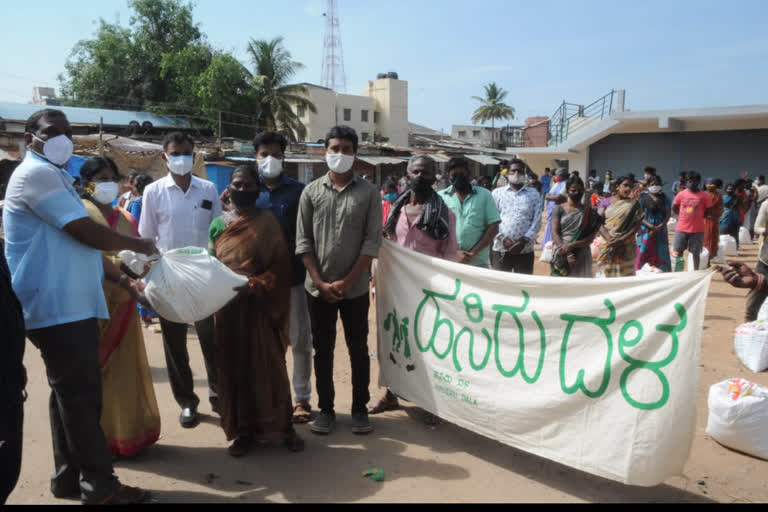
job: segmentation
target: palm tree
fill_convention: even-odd
[[[308,90],[304,85],[288,83],[297,71],[304,68],[303,64],[291,60],[291,53],[283,47],[283,37],[278,37],[270,41],[250,39],[248,49],[254,68],[252,79],[260,99],[258,125],[269,131],[282,131],[294,140],[304,140],[307,133],[306,128],[293,108],[302,108],[316,114],[317,108],[308,98]]]
[[[476,124],[478,123],[483,124],[490,120],[492,124],[492,146],[495,141],[494,124],[495,120],[499,119],[503,120],[508,119],[514,119],[515,109],[503,102],[508,92],[498,87],[495,82],[485,86],[485,99],[474,95],[473,98],[483,104],[475,110],[471,121]]]

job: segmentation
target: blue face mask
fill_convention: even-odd
[[[398,195],[395,193],[384,194],[384,199],[388,201],[390,203],[394,203],[397,199]]]

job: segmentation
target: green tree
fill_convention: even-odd
[[[247,48],[254,67],[252,81],[260,100],[259,105],[258,124],[265,129],[283,132],[294,140],[304,140],[306,136],[306,129],[293,108],[302,108],[317,113],[316,107],[308,98],[308,89],[300,84],[289,84],[290,79],[305,65],[293,61],[289,51],[283,47],[283,37],[278,37],[270,41],[262,40],[251,40]]]
[[[110,108],[143,109],[149,104],[162,103],[176,103],[178,99],[169,84],[177,78],[166,73],[163,77],[161,64],[168,55],[183,51],[190,46],[204,45],[204,37],[193,19],[192,4],[185,4],[177,0],[130,0],[129,5],[133,12],[130,21],[130,29],[101,20],[95,39],[78,41],[65,65],[65,73],[59,76],[64,102],[87,106]],[[183,69],[185,75],[192,73]]]
[[[472,122],[483,124],[490,120],[492,125],[492,145],[495,140],[494,120],[499,120],[514,119],[515,109],[503,102],[508,93],[501,88],[497,87],[496,83],[494,82],[485,86],[485,98],[473,96],[474,99],[482,103],[482,105],[476,109],[472,117]]]

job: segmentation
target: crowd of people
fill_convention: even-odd
[[[645,263],[672,272],[672,261],[689,250],[697,267],[702,246],[715,256],[720,232],[732,234],[744,223],[760,236],[768,223],[768,187],[761,176],[753,187],[743,178],[724,188],[719,180],[708,180],[704,192],[697,172],[682,174],[674,196],[665,195],[661,178],[649,166],[640,182],[630,175],[598,181],[593,170],[585,183],[576,172],[546,170],[540,179],[520,160],[506,161],[496,178],[473,183],[469,163],[462,157],[451,158],[443,175],[429,155],[413,156],[401,181],[388,180],[381,189],[352,171],[358,150],[358,136],[349,126],[332,127],[325,140],[328,173],[306,185],[286,176],[284,166],[287,139],[279,133],[261,133],[254,141],[256,164],[234,168],[227,191],[220,196],[212,183],[194,176],[195,140],[183,133],[170,133],[163,142],[163,156],[170,173],[156,181],[144,174],[129,175],[129,191],[120,197],[121,173],[109,157],[92,158],[82,167],[78,187],[64,168],[73,151],[72,130],[64,113],[48,109],[34,114],[26,124],[27,155],[9,181],[3,212],[4,254],[0,268],[0,302],[9,356],[2,361],[0,412],[0,502],[4,502],[19,477],[26,373],[22,361],[26,336],[41,353],[51,390],[49,409],[54,457],[51,491],[58,498],[79,497],[86,503],[138,503],[148,500],[148,491],[121,484],[114,472],[113,461],[140,453],[159,439],[161,422],[140,325],[150,325],[154,314],[143,293],[142,277],[121,263],[116,253],[124,249],[148,255],[188,247],[205,247],[224,265],[249,279],[235,299],[209,318],[194,323],[206,367],[210,410],[218,415],[233,458],[247,454],[256,442],[278,441],[295,453],[305,448],[294,424],[309,423],[314,434],[329,435],[336,427],[333,369],[337,319],[341,318],[351,366],[352,384],[351,432],[364,436],[374,430],[369,416],[399,408],[398,397],[389,391],[370,407],[369,315],[372,266],[384,238],[431,257],[498,271],[533,275],[535,250],[546,211],[542,248],[550,244],[550,275],[560,277],[594,278],[592,244],[600,236],[596,267],[606,277],[632,276]],[[187,325],[159,318],[169,380],[184,429],[198,425],[200,398],[195,394],[187,346]],[[768,294],[768,258],[761,253],[757,275],[744,266],[731,265],[724,275],[733,286],[753,288],[747,313],[756,312]],[[666,225],[674,214],[678,220],[671,252]],[[319,399],[316,414],[310,406],[312,369]],[[290,345],[294,357],[293,375],[289,378],[285,355]]]

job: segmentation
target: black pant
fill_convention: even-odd
[[[166,363],[170,382],[174,398],[181,407],[196,409],[200,401],[194,391],[193,377],[189,362],[189,356],[187,348],[187,324],[181,324],[160,318]],[[217,379],[214,355],[214,322],[212,316],[194,324],[199,338],[204,359],[209,388],[209,398],[212,405],[217,404]]]
[[[509,253],[498,252],[491,250],[491,265],[494,270],[523,274],[532,275],[534,268],[534,252],[529,253],[513,255]]]
[[[745,323],[756,321],[759,311],[768,295],[764,292],[753,290],[747,295],[747,298],[745,316]],[[756,272],[760,273],[766,278],[768,278],[768,267],[762,261],[758,261]]]
[[[49,402],[49,410],[53,443],[55,470],[50,486],[55,495],[66,496],[76,493],[79,487],[81,498],[99,500],[112,494],[119,483],[113,473],[111,457],[100,422],[102,410],[102,380],[98,357],[99,332],[96,319],[82,321],[27,331],[27,336],[40,351],[45,364],[49,384],[52,390]]]
[[[340,312],[351,363],[353,392],[352,413],[367,413],[367,404],[370,399],[369,391],[370,373],[370,360],[367,343],[368,330],[369,294],[356,298],[343,300],[339,303],[331,304],[308,294],[308,301],[315,354],[314,359],[316,386],[319,398],[319,409],[329,412],[334,411],[335,390],[333,382],[333,370],[337,317]]]
[[[13,389],[0,389],[0,441],[4,441],[0,448],[0,505],[4,504],[16,485],[20,473],[22,456],[23,424],[23,401],[21,388]]]

